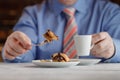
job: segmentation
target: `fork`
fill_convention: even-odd
[[[49,42],[46,40],[45,40],[43,41],[42,42],[37,44],[33,44],[33,46],[42,46],[47,43]]]

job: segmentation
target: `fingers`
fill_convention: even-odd
[[[19,50],[20,48],[18,49],[13,48],[15,47],[11,47],[8,43],[8,45],[6,45],[5,55],[4,53],[6,59],[12,60],[16,57],[19,56],[24,53],[28,51],[26,50],[21,48],[21,50],[22,51]]]
[[[107,45],[108,43],[106,39],[104,40],[103,40],[94,45],[93,49],[92,47],[92,51],[94,54],[97,50],[98,53],[100,53],[104,51],[108,48],[110,47]]]
[[[93,44],[95,44],[101,41],[102,40],[106,39],[106,35],[107,36],[109,35],[105,32],[100,32],[102,33],[94,34],[92,36],[93,40],[92,41]]]
[[[15,59],[16,58],[7,51],[3,52],[6,53],[4,56],[6,59],[11,60]]]
[[[11,42],[6,44],[10,47],[7,48],[10,48],[16,52],[20,54],[25,53],[27,49],[21,46],[19,42],[17,41],[12,42],[14,41]]]
[[[31,41],[24,33],[18,31],[14,32],[7,38],[4,48],[3,52],[4,50],[4,55],[6,59],[12,60],[16,58],[14,57],[21,56],[19,55],[26,53],[30,48],[31,50]]]
[[[20,45],[26,49],[31,49],[31,40],[23,33],[19,31],[16,31],[14,36],[14,34],[9,37],[10,38],[14,39],[14,42],[15,40],[19,42]]]
[[[109,35],[109,34],[105,32],[102,32],[98,34],[94,34],[92,38],[92,42],[94,45],[95,46],[91,49],[91,53],[93,56],[105,58],[111,58],[109,57],[113,56],[115,49],[114,50],[114,45],[112,39]]]
[[[4,53],[5,58],[11,60],[20,55],[21,54],[19,54],[16,52],[11,48],[7,46],[6,45],[5,55]]]
[[[96,52],[93,54],[91,55],[102,58],[106,58],[107,59],[111,57],[112,55],[108,53],[111,53],[111,51],[107,49],[108,50],[103,50],[105,51],[98,53],[100,52]]]

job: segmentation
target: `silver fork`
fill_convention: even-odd
[[[47,43],[49,42],[46,40],[45,40],[43,41],[42,42],[37,44],[33,44],[33,46],[42,46]]]

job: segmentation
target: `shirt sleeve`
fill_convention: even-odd
[[[103,22],[104,24],[104,30],[109,33],[113,40],[113,41],[115,48],[115,53],[112,58],[105,60],[105,62],[114,62],[115,63],[120,62],[120,6],[119,6],[115,4],[110,3],[110,4],[107,5],[106,11],[104,17],[105,17]]]
[[[30,38],[33,43],[37,43],[37,38],[38,34],[37,31],[38,27],[37,24],[37,20],[36,15],[37,17],[37,13],[36,10],[35,12],[36,8],[35,6],[29,6],[31,7],[26,7],[23,11],[22,15],[19,20],[15,26],[13,30],[16,31],[20,31],[24,33]]]
[[[22,15],[17,23],[14,28],[14,31],[20,31],[26,34],[31,40],[33,44],[37,43],[37,29],[36,22],[37,22],[35,18],[35,14],[33,13],[36,13],[32,10],[35,10],[33,8],[35,7],[28,7],[23,10],[23,14]],[[34,58],[35,60],[36,55],[35,51],[36,53],[36,48],[34,45],[31,50],[30,50],[26,53],[25,53],[22,55],[17,57],[13,60],[8,60],[4,58],[4,52],[2,52],[2,55],[4,62],[14,63],[27,62],[31,62]]]
[[[107,62],[116,63],[120,63],[120,40],[114,39],[113,40],[115,48],[115,53],[112,58],[106,60],[103,62]]]

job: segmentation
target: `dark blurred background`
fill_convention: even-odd
[[[45,0],[0,0],[0,51],[1,53],[2,45],[3,47],[5,41],[7,37],[12,31],[12,29],[15,24],[20,16],[22,11],[24,7],[29,5],[33,5],[37,3],[40,3]],[[111,1],[120,5],[120,0],[111,0]]]

